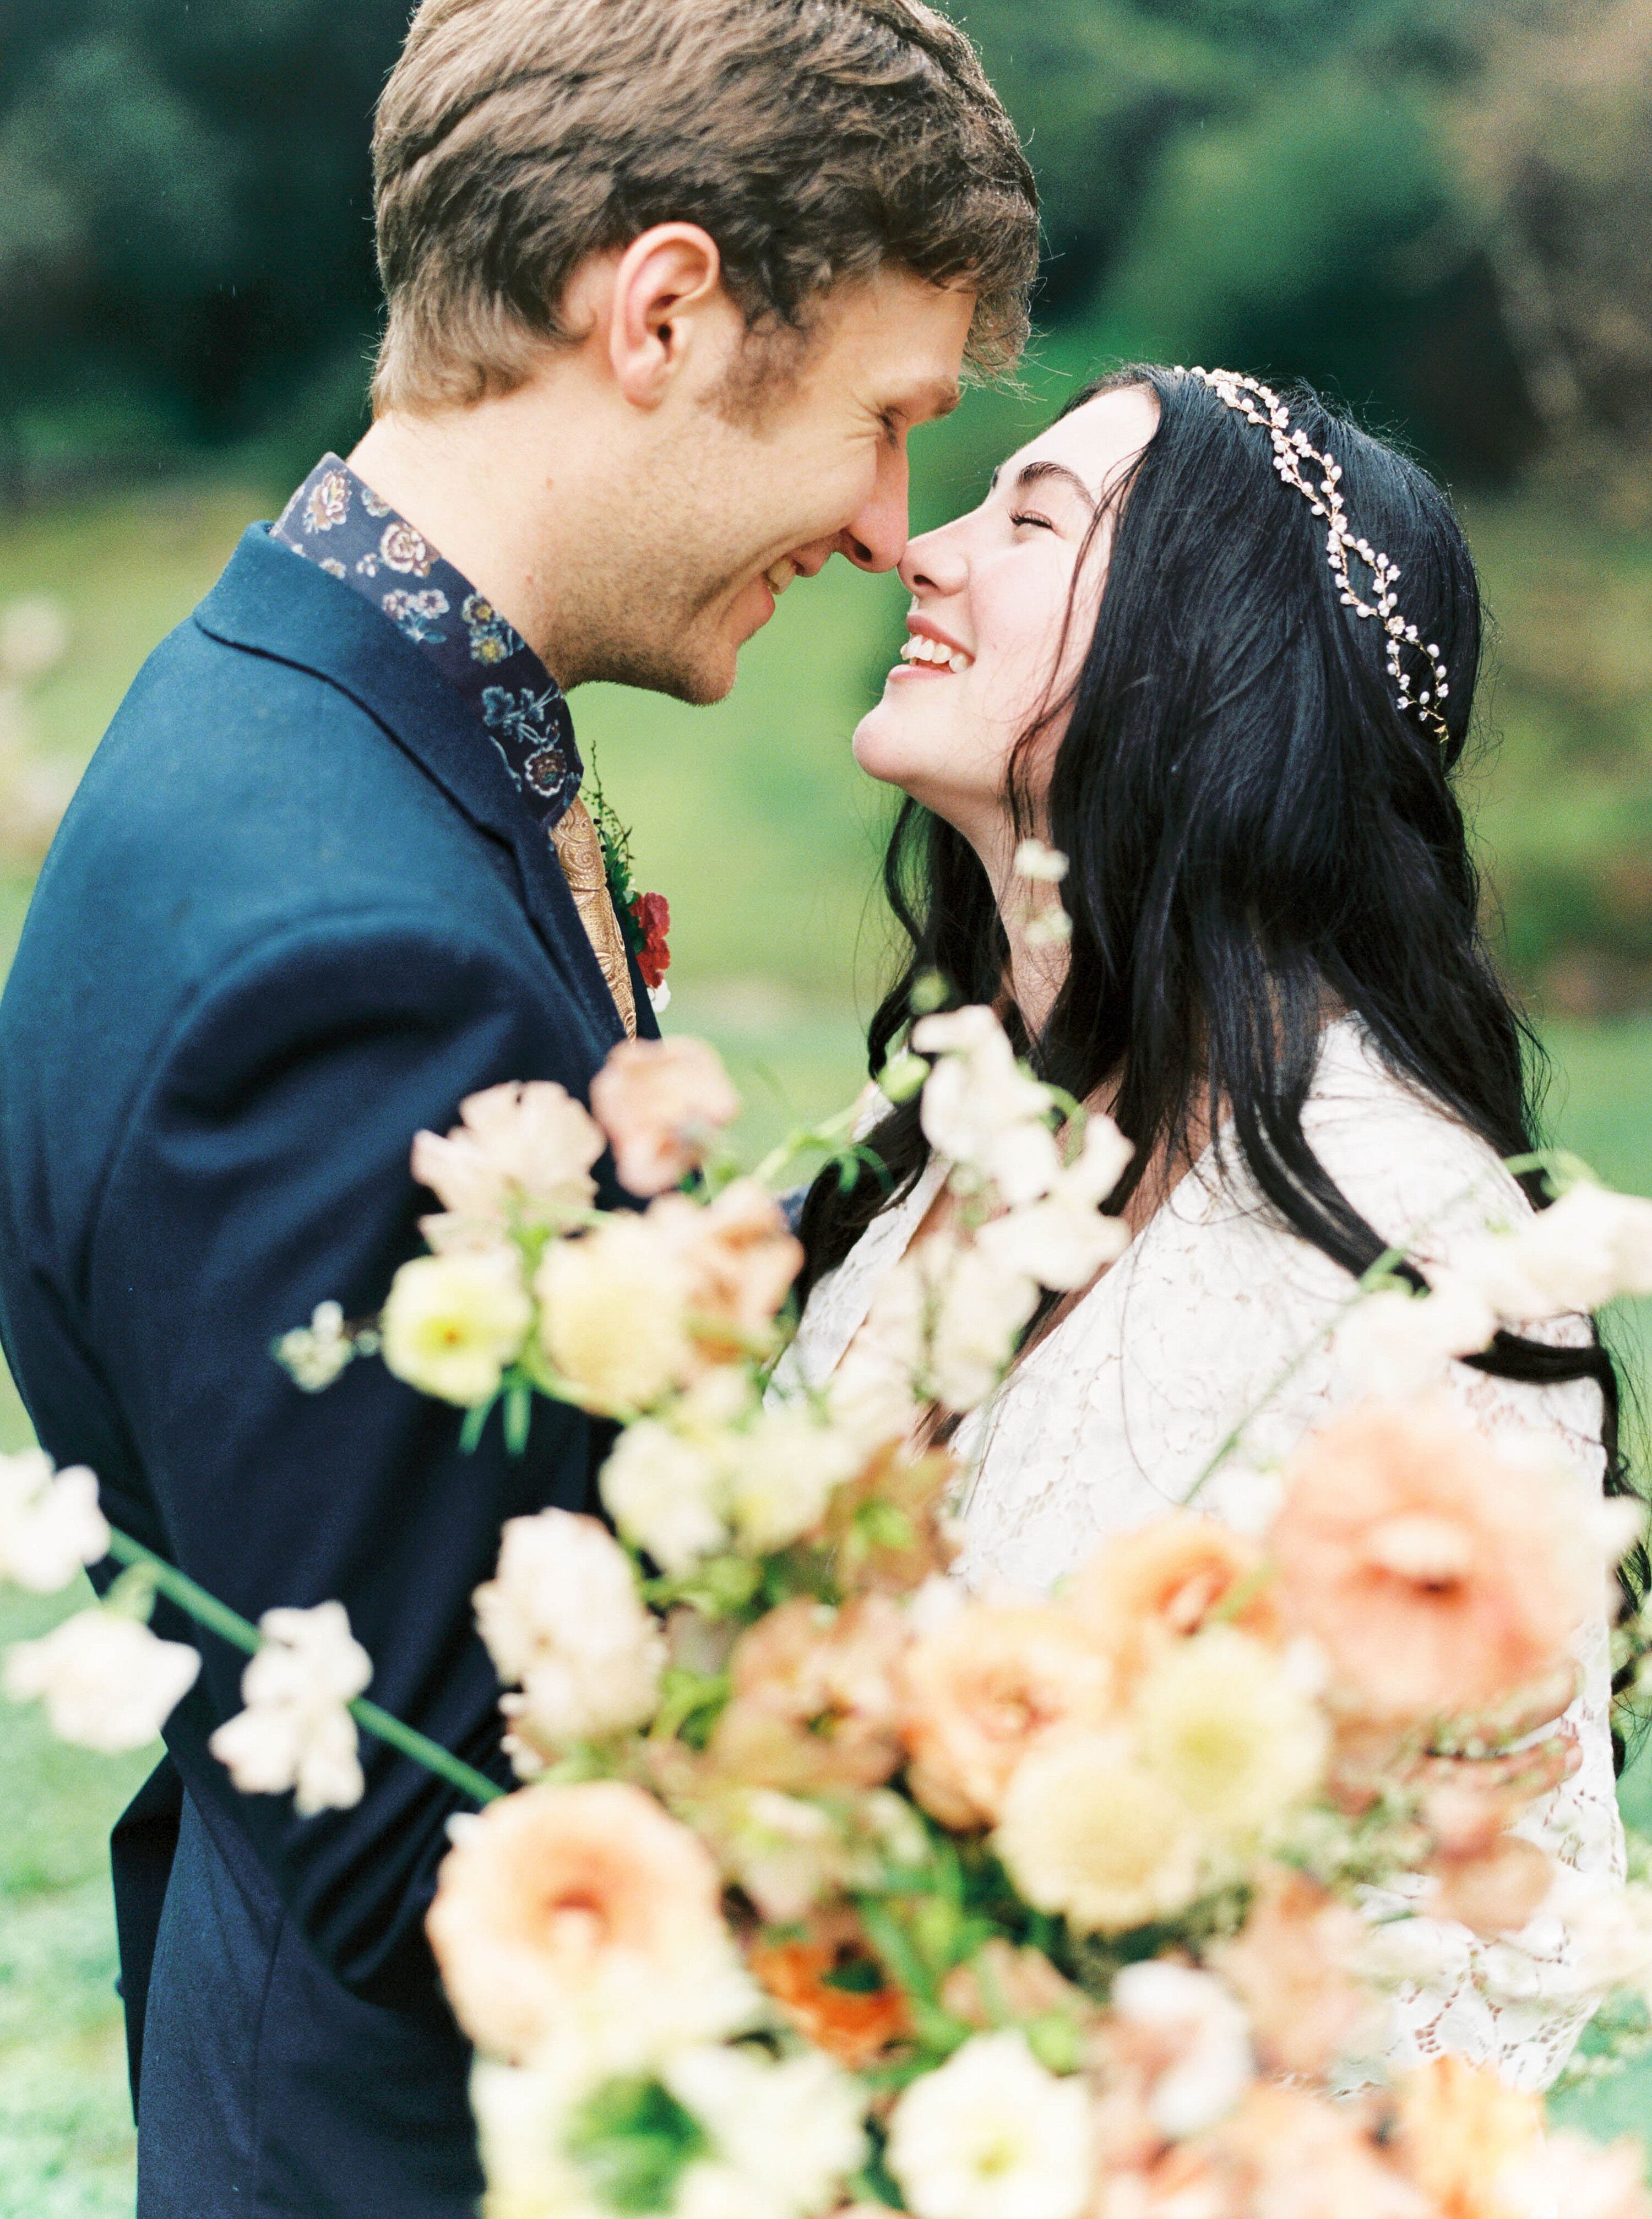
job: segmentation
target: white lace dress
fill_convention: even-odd
[[[1105,1538],[1145,1524],[1183,1498],[1217,1447],[1351,1287],[1345,1272],[1281,1225],[1235,1167],[1220,1176],[1208,1153],[1102,1279],[1020,1364],[991,1402],[963,1426],[956,1444],[969,1471],[960,1504],[966,1541],[957,1573],[967,1583],[1046,1591]],[[1387,1070],[1352,1019],[1329,1026],[1304,1128],[1333,1178],[1376,1231],[1398,1242],[1427,1222],[1415,1252],[1422,1261],[1449,1259],[1453,1242],[1530,1207],[1482,1141]],[[1395,2066],[1449,2050],[1531,2090],[1548,2085],[1565,2061],[1587,2017],[1560,1920],[1543,1913],[1518,1936],[1487,1942],[1445,1921],[1411,1921],[1429,1976],[1399,1991],[1388,2054]],[[1581,1768],[1522,1825],[1581,1875],[1622,1878],[1624,1858],[1609,1734],[1610,1658],[1605,1616],[1581,1637],[1582,1692],[1568,1717],[1581,1746]],[[910,1197],[876,1220],[844,1262],[815,1288],[786,1369],[823,1385],[851,1344],[884,1274],[905,1251],[938,1190],[944,1166],[933,1163]],[[1603,1474],[1600,1393],[1589,1381],[1545,1388],[1500,1381],[1454,1364],[1450,1391],[1487,1436],[1559,1448],[1581,1489],[1599,1493]],[[1327,1345],[1309,1360],[1247,1436],[1246,1455],[1217,1473],[1199,1497],[1202,1508],[1250,1531],[1266,1522],[1277,1491],[1266,1470],[1357,1389]],[[1568,1318],[1543,1329],[1556,1342],[1587,1339],[1587,1322]]]

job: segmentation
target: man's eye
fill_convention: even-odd
[[[1013,525],[1029,525],[1053,531],[1054,527],[1050,519],[1036,513],[1022,512],[1013,513],[1010,519]]]

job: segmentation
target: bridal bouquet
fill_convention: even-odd
[[[739,1103],[711,1050],[689,1039],[619,1047],[582,1108],[554,1085],[503,1085],[468,1101],[452,1133],[417,1137],[413,1172],[441,1203],[376,1321],[352,1325],[326,1304],[277,1353],[312,1390],[363,1355],[524,1444],[537,1393],[619,1421],[596,1518],[553,1510],[509,1522],[476,1618],[501,1680],[517,1790],[507,1794],[364,1701],[370,1663],[336,1603],[245,1625],[101,1521],[90,1476],[16,1458],[0,1491],[0,1573],[49,1586],[112,1547],[134,1566],[109,1605],[9,1655],[9,1691],[45,1696],[61,1731],[121,1747],[166,1714],[194,1663],[140,1622],[157,1587],[252,1650],[243,1711],[213,1744],[239,1786],[318,1809],[361,1794],[355,1731],[363,1725],[469,1790],[481,1812],[454,1821],[428,1930],[454,2011],[479,2052],[473,2083],[493,2219],[804,2219],[860,2207],[960,2219],[1649,2219],[1638,2150],[1544,2132],[1541,2104],[1445,2057],[1394,2079],[1380,2067],[1383,1992],[1428,1977],[1433,1915],[1506,1936],[1539,1912],[1562,1924],[1581,2013],[1614,1990],[1631,2030],[1652,2000],[1652,1886],[1592,1894],[1522,1824],[1572,1762],[1565,1735],[1520,1736],[1570,1699],[1573,1646],[1635,1528],[1566,1474],[1503,1461],[1428,1393],[1428,1377],[1512,1317],[1556,1314],[1652,1281],[1651,1209],[1583,1181],[1419,1296],[1386,1257],[1335,1321],[1394,1390],[1345,1414],[1298,1451],[1256,1539],[1186,1507],[1105,1547],[1052,1599],[957,1588],[950,1422],[988,1399],[1045,1298],[1084,1287],[1126,1241],[1102,1209],[1129,1155],[1115,1128],[1034,1079],[985,1009],[926,1015],[882,1085],[912,1095],[948,1175],[946,1209],[885,1283],[847,1358],[823,1389],[786,1358],[784,1317],[802,1254],[763,1178],[741,1176],[722,1148]],[[597,1209],[592,1169],[606,1147],[640,1210]],[[823,1136],[856,1159],[847,1119]]]

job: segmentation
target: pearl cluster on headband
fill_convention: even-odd
[[[1448,674],[1438,644],[1421,641],[1417,626],[1399,615],[1393,587],[1400,575],[1399,567],[1350,530],[1338,485],[1343,471],[1332,456],[1314,449],[1303,431],[1291,428],[1286,407],[1269,388],[1252,377],[1223,370],[1196,368],[1189,374],[1202,380],[1223,402],[1270,434],[1276,474],[1307,500],[1313,514],[1327,519],[1326,557],[1340,588],[1340,600],[1362,618],[1376,618],[1384,630],[1387,666],[1396,687],[1396,706],[1414,714],[1441,740],[1450,739],[1450,730],[1440,705],[1449,695]],[[1407,645],[1431,664],[1432,684],[1414,693],[1401,653]],[[1349,554],[1357,554],[1371,573],[1373,600],[1368,602],[1354,588],[1349,568]],[[1321,472],[1316,484],[1304,472],[1304,465],[1312,463]]]

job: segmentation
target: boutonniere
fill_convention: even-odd
[[[670,912],[668,898],[657,892],[639,891],[636,886],[630,831],[620,821],[606,799],[593,764],[587,804],[599,838],[609,890],[630,951],[634,957],[656,1015],[668,1005],[671,991],[664,979],[672,958],[669,947]]]

